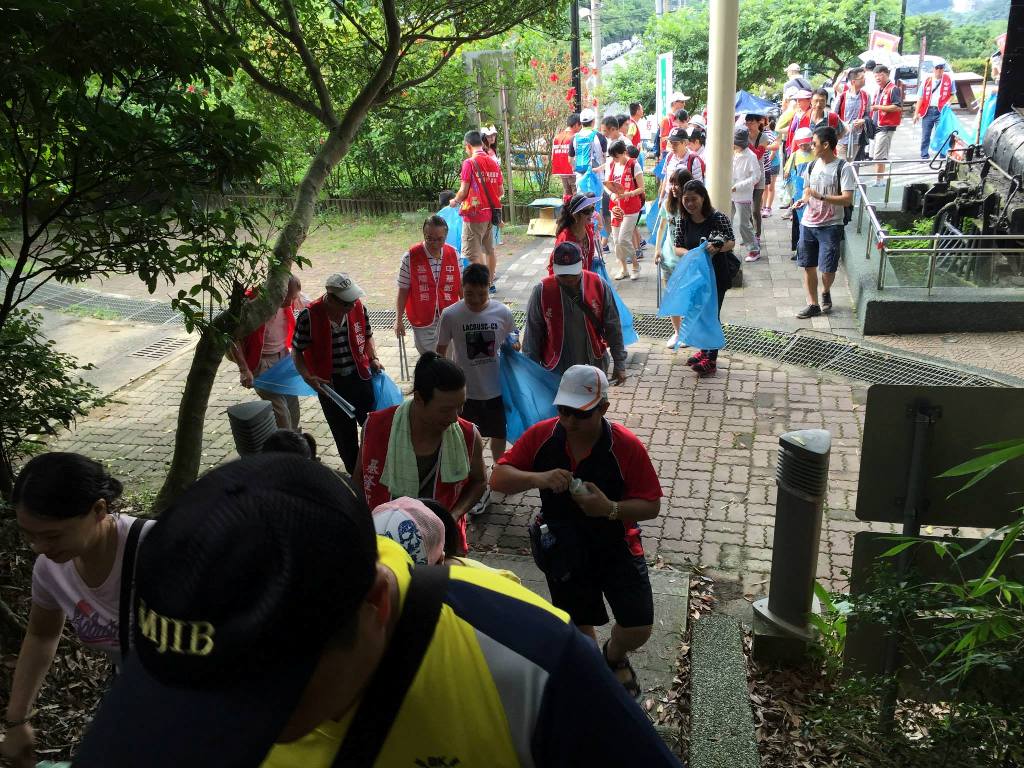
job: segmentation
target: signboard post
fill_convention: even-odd
[[[670,105],[670,98],[673,88],[673,79],[672,75],[673,65],[673,52],[658,54],[656,76],[656,113],[658,123],[667,116]]]

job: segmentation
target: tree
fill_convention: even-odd
[[[407,91],[431,81],[465,43],[499,35],[528,20],[547,25],[560,20],[564,4],[540,0],[498,0],[484,5],[470,0],[332,0],[327,4],[313,0],[199,0],[206,22],[217,32],[231,36],[243,50],[238,66],[254,83],[317,121],[326,135],[298,186],[294,208],[276,240],[259,297],[243,305],[240,318],[224,312],[216,317],[210,329],[202,331],[189,372],[179,411],[174,453],[169,472],[157,500],[157,507],[165,506],[198,475],[205,413],[213,382],[224,351],[223,334],[241,338],[270,319],[285,295],[288,276],[312,221],[315,203],[329,174],[347,153],[369,114]]]
[[[0,199],[12,202],[11,235],[0,238],[0,276],[5,278],[0,303],[0,341],[10,349],[24,345],[0,370],[0,391],[22,393],[21,414],[5,418],[0,437],[0,492],[9,489],[14,462],[30,434],[41,434],[53,422],[66,424],[96,400],[94,390],[71,378],[75,364],[43,343],[36,322],[20,309],[46,281],[73,282],[100,275],[136,273],[153,291],[161,277],[172,282],[179,273],[202,271],[205,279],[175,300],[192,322],[200,322],[204,295],[219,299],[223,288],[242,275],[260,244],[239,242],[239,236],[255,222],[233,210],[208,207],[206,200],[238,178],[256,176],[268,154],[256,125],[205,99],[209,68],[232,69],[221,38],[160,0],[23,0],[0,10],[0,25],[5,31],[0,47],[4,73],[0,98]]]
[[[781,91],[785,66],[794,61],[807,65],[812,71],[833,76],[839,73],[854,56],[864,50],[867,41],[869,13],[874,9],[878,15],[877,26],[882,29],[893,28],[898,23],[899,5],[893,0],[821,0],[743,0],[740,9],[737,83],[739,88],[751,88],[760,84],[771,84]],[[690,104],[699,105],[706,100],[709,26],[708,7],[700,5],[668,14],[654,21],[644,34],[642,52],[608,79],[608,89],[621,101],[636,100],[652,108],[654,99],[654,62],[658,52],[674,52],[674,86],[683,88],[693,99]]]
[[[906,32],[906,38],[903,50],[907,53],[919,53],[922,35],[926,38],[927,53],[938,53],[945,50],[947,40],[952,30],[952,25],[950,21],[939,14],[929,14],[907,17]]]

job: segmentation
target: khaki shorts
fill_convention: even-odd
[[[470,222],[464,221],[462,233],[462,256],[474,263],[479,263],[483,254],[494,257],[493,226],[490,221],[482,222]]]
[[[888,159],[890,149],[893,136],[896,131],[877,131],[874,138],[872,146],[872,159],[877,161]]]

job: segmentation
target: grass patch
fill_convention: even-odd
[[[99,320],[118,320],[122,319],[121,314],[113,310],[107,309],[100,307],[94,307],[78,304],[73,304],[61,310],[64,313],[73,315],[78,317],[98,319]]]

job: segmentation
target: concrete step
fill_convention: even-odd
[[[709,615],[698,620],[692,625],[691,646],[690,693],[691,705],[690,768],[757,768],[760,763],[748,691],[741,624],[734,618],[721,615]]]
[[[641,702],[648,697],[648,692],[661,693],[671,690],[675,667],[687,617],[689,576],[687,572],[651,569],[649,573],[654,601],[654,624],[651,638],[642,648],[629,656],[644,693]],[[530,556],[509,554],[489,554],[473,552],[470,556],[492,567],[508,569],[518,575],[525,586],[546,599],[551,598],[543,575]],[[607,639],[611,624],[596,629],[601,644]]]

